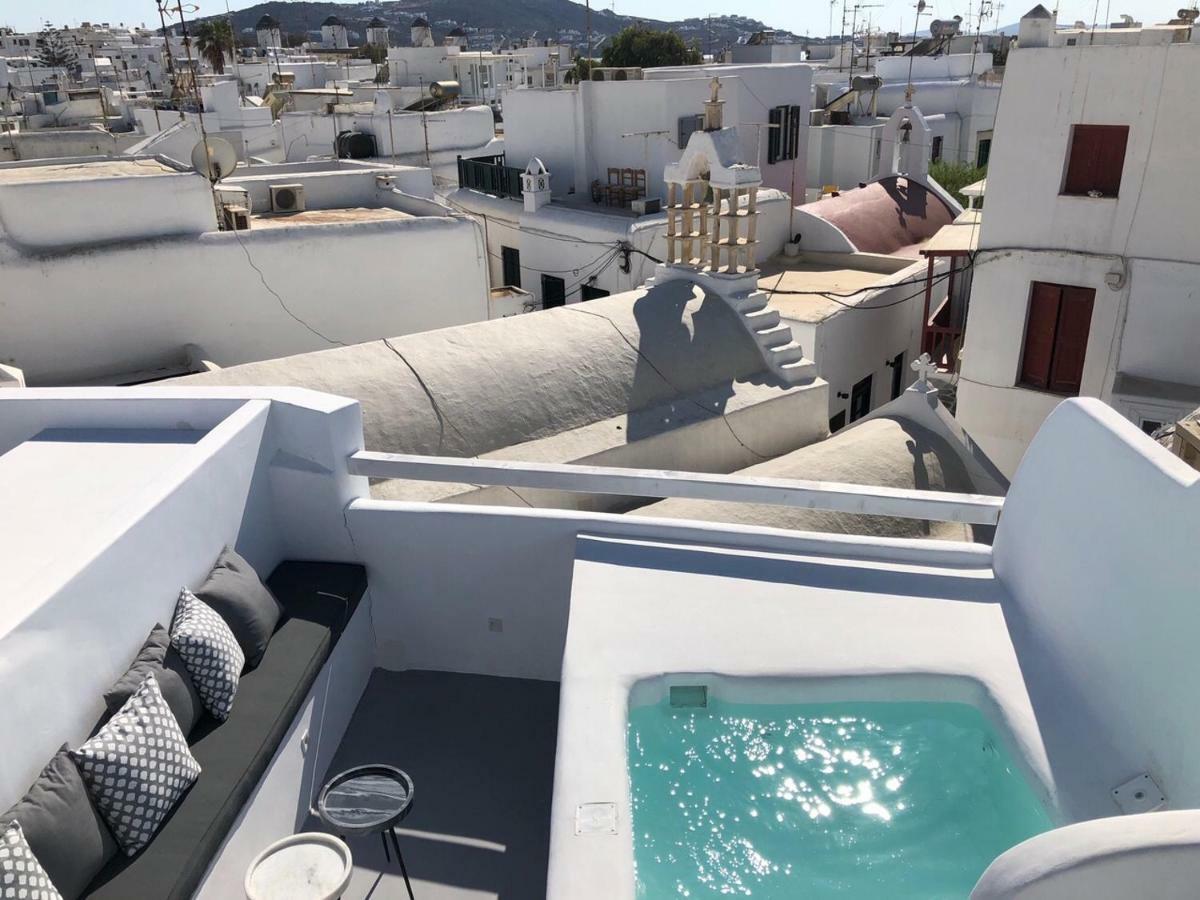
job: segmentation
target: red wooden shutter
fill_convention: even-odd
[[[1128,136],[1128,126],[1093,126],[1100,132],[1095,161],[1093,165],[1095,183],[1094,187],[1106,197],[1118,197]]]
[[[1085,195],[1094,190],[1106,197],[1118,197],[1129,129],[1123,125],[1081,125],[1073,125],[1066,178],[1062,192],[1069,195]]]
[[[1057,327],[1054,352],[1049,381],[1050,391],[1075,394],[1079,393],[1086,352],[1095,293],[1092,289],[1076,287],[1063,287]]]
[[[1046,389],[1049,385],[1051,364],[1054,356],[1055,334],[1062,290],[1058,285],[1034,282],[1032,286],[1026,328],[1021,370],[1021,383],[1035,388]]]
[[[1095,156],[1095,147],[1093,133],[1088,125],[1075,125],[1072,130],[1067,173],[1063,192],[1070,195],[1086,195],[1094,183],[1093,172],[1093,163]]]

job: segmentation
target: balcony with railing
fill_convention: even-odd
[[[499,154],[484,157],[464,158],[460,156],[457,160],[458,180],[460,187],[491,194],[501,197],[518,198],[522,197],[521,178],[522,169],[507,166],[505,154]]]

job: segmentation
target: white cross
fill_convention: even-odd
[[[910,365],[911,369],[917,373],[920,384],[924,386],[928,384],[928,376],[937,371],[937,367],[932,361],[931,356],[927,353],[922,353],[920,357],[912,361]]]

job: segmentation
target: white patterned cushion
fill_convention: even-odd
[[[148,674],[138,689],[104,727],[81,747],[70,752],[101,815],[121,848],[131,856],[150,842],[162,821],[200,774],[200,766],[191,754],[186,740],[152,673]]]
[[[170,634],[172,644],[183,660],[193,683],[206,709],[219,721],[224,721],[231,711],[241,672],[245,663],[244,654],[236,638],[223,618],[188,589],[183,588],[177,604]]]
[[[62,897],[37,859],[25,838],[19,822],[14,821],[5,830],[0,838],[0,900],[62,900]]]

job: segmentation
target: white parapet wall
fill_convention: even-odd
[[[295,182],[312,189],[312,208],[352,208],[344,218],[320,223],[279,219],[247,231],[215,231],[214,199],[206,181],[195,172],[131,177],[127,188],[139,202],[108,194],[124,177],[30,184],[0,184],[0,265],[4,272],[4,319],[0,334],[0,361],[21,368],[33,385],[78,384],[94,380],[120,381],[127,373],[178,368],[185,362],[185,345],[199,345],[208,361],[223,367],[487,319],[488,313],[487,266],[480,225],[432,202],[428,170],[344,166],[325,172],[292,172],[289,166],[264,167],[228,181],[249,191],[255,212],[269,212],[269,185]],[[71,200],[76,184],[91,201]],[[371,207],[397,211],[386,216],[371,216]]]

